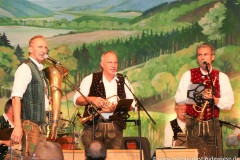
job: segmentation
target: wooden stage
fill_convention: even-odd
[[[107,156],[106,160],[136,160],[140,160],[140,151],[138,150],[107,150]],[[84,160],[85,158],[85,150],[63,150],[64,159],[67,160]],[[144,160],[143,153],[142,155],[142,160]]]
[[[197,149],[157,149],[156,151],[156,155],[155,160],[165,159],[167,158],[168,160],[185,159],[197,159],[198,155]],[[140,151],[138,150],[107,150],[107,156],[106,160],[140,160]],[[85,150],[63,150],[64,158],[66,160],[84,160],[85,158]],[[144,160],[144,157],[142,153],[142,160]]]

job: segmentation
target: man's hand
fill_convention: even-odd
[[[109,103],[111,102],[107,103],[106,104],[102,109],[102,112],[105,113],[111,113],[115,111],[113,110],[115,110],[117,105],[113,103]]]
[[[95,107],[96,106],[98,108],[103,108],[104,107],[106,102],[104,101],[106,100],[100,97],[91,97],[91,101]]]
[[[21,142],[22,136],[23,134],[22,127],[16,127],[18,126],[14,127],[11,137],[11,139],[15,142],[13,143],[17,143]]]
[[[204,99],[212,99],[213,98],[212,91],[211,89],[205,89],[203,95]]]

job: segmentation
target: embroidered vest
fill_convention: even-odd
[[[45,75],[44,72],[40,71],[39,70],[36,64],[29,59],[24,62],[25,63],[26,63],[30,68],[32,76],[32,79],[30,83],[29,83],[25,92],[22,99],[22,119],[26,120],[25,119],[36,122],[45,122],[45,103],[44,80],[47,84],[47,80]]]
[[[100,97],[106,99],[106,94],[104,86],[102,79],[103,73],[101,72],[96,72],[98,73],[93,73],[93,77],[91,86],[90,87],[90,92],[88,96],[93,96]],[[118,83],[117,88],[117,94],[120,99],[125,99],[126,97],[124,86],[125,80],[123,76],[122,76],[120,77],[119,78],[119,82],[116,83]],[[88,106],[85,106],[84,117],[89,116],[89,113],[87,111]]]
[[[210,89],[211,91],[211,82],[209,77],[207,76],[209,75],[202,75],[200,68],[195,68],[190,70],[191,76],[191,83],[204,83],[206,87],[205,89]],[[215,91],[215,97],[220,98],[220,92],[219,75],[219,71],[213,69],[210,74],[211,78],[212,79]],[[212,112],[213,107],[209,105],[208,105],[205,111],[203,116],[203,120],[208,120],[217,117],[219,117],[219,109],[216,105],[214,108],[214,116],[212,115],[213,111]],[[186,115],[187,114],[194,117],[198,117],[200,113],[200,112],[195,111],[195,109],[191,106],[193,105],[187,105],[186,111]],[[197,110],[201,111],[202,108],[201,107],[197,107]]]
[[[174,140],[177,140],[177,135],[179,132],[183,132],[177,122],[177,119],[175,119],[171,121],[170,122],[174,135],[173,139],[174,137]]]

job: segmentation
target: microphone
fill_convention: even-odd
[[[209,65],[209,63],[205,61],[201,62],[205,65]]]
[[[128,76],[118,73],[115,73],[115,79],[118,83],[119,81],[119,77],[123,77],[124,78]]]
[[[50,57],[46,54],[44,56],[44,59],[48,59],[50,61],[54,64],[59,64],[61,63],[56,60]]]
[[[116,76],[119,77],[126,77],[128,76],[118,73],[116,73]]]

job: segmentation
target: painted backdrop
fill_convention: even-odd
[[[164,129],[166,122],[175,118],[174,107],[174,96],[180,79],[183,73],[193,67],[197,67],[195,48],[200,42],[210,42],[216,49],[216,59],[213,66],[227,74],[231,81],[235,96],[235,103],[231,111],[221,111],[221,120],[236,124],[240,123],[239,118],[239,102],[238,97],[240,85],[239,80],[240,67],[239,63],[240,43],[239,38],[240,16],[240,0],[129,0],[30,0],[0,0],[0,106],[0,111],[2,115],[4,103],[10,95],[16,67],[28,56],[27,48],[29,39],[35,35],[41,34],[46,37],[49,45],[49,55],[60,62],[68,71],[68,81],[63,79],[63,96],[61,109],[62,113],[61,117],[66,120],[76,120],[76,129],[67,121],[61,121],[59,132],[64,133],[81,132],[82,126],[76,114],[79,110],[82,115],[82,107],[78,108],[72,103],[72,98],[82,79],[87,75],[100,69],[99,64],[101,54],[107,50],[115,50],[119,57],[119,72],[125,74],[133,86],[135,93],[156,124],[155,126],[143,109],[140,115],[142,123],[141,127],[142,135],[147,137],[150,141],[152,149],[163,146]],[[138,136],[138,126],[133,123],[128,123],[128,127],[124,132],[124,136]],[[224,142],[227,135],[232,132],[232,128],[222,125],[224,149],[228,149]],[[139,117],[137,113],[130,113],[130,119],[135,120]],[[52,63],[46,62],[45,67],[49,67]]]

